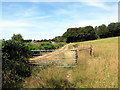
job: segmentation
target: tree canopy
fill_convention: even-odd
[[[86,27],[72,28],[68,28],[66,32],[64,33],[62,37],[63,37],[67,38],[67,42],[76,42],[81,41],[92,40],[96,39],[96,36],[94,28],[91,26],[86,26]]]
[[[67,43],[72,42],[77,42],[84,41],[93,40],[101,38],[105,38],[110,37],[120,36],[120,23],[118,22],[114,23],[110,23],[107,27],[105,24],[103,24],[99,26],[96,26],[94,29],[92,26],[88,26],[76,28],[68,28],[66,32],[61,36],[67,39],[65,39]]]
[[[13,40],[18,41],[22,41],[22,43],[24,39],[23,38],[21,34],[12,34],[14,35],[10,38]]]

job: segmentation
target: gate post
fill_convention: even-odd
[[[75,57],[76,58],[75,61],[76,65],[78,62],[78,50],[75,50],[75,54],[76,52]]]
[[[93,47],[94,46],[90,45],[90,53],[91,57],[93,54]]]

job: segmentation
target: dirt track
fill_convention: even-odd
[[[38,62],[37,60],[44,60],[44,59],[46,60],[50,58],[52,58],[51,60],[58,60],[54,58],[58,55],[60,56],[59,54],[61,54],[61,53],[64,54],[64,57],[69,57],[69,58],[72,58],[70,56],[72,56],[73,53],[71,53],[71,51],[67,51],[66,52],[64,50],[73,49],[73,48],[69,48],[70,45],[73,45],[73,43],[66,44],[65,46],[63,46],[62,48],[58,49],[58,51],[54,51],[54,52],[49,53],[42,56],[37,56],[37,57],[34,57],[29,59],[30,62],[36,62],[36,61]],[[61,50],[60,52],[59,50]],[[36,63],[36,64],[38,64]],[[53,57],[53,58],[52,57]],[[74,59],[74,58],[73,58]],[[40,61],[39,62],[40,62]]]
[[[44,56],[39,56],[32,58],[28,59],[31,60],[37,60],[44,57],[46,58],[54,56],[52,54],[56,53],[55,54],[62,52],[63,51],[55,51],[53,52],[52,52],[48,54],[42,55]],[[64,50],[68,49],[69,44],[66,44],[66,45],[59,49],[60,50]]]

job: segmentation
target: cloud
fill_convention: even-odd
[[[27,21],[36,20],[47,19],[52,17],[54,16],[33,16],[31,17],[27,17],[22,20],[21,18],[19,21]]]
[[[20,11],[16,13],[15,12],[15,16],[28,17],[29,17],[33,16],[37,14],[36,10],[37,8],[38,7],[33,4],[35,3],[32,3],[26,7],[24,5],[23,7],[21,3],[20,5],[22,6],[20,6],[19,7],[19,3],[17,4],[18,6],[14,7],[15,8],[20,8],[18,10]]]
[[[46,13],[45,15],[40,15],[39,13],[45,12],[43,10],[39,11],[41,7],[37,8],[37,11],[33,5],[34,9],[32,7],[24,10],[25,13],[17,12],[15,12],[16,14],[18,13],[18,17],[14,17],[17,19],[13,20],[11,19],[7,20],[2,20],[4,21],[0,22],[0,26],[4,27],[3,28],[2,30],[4,37],[2,38],[10,38],[10,34],[11,35],[14,33],[21,33],[24,37],[26,39],[43,39],[48,38],[46,39],[52,38],[56,36],[62,35],[67,29],[67,28],[74,27],[83,27],[88,25],[97,26],[103,24],[110,24],[108,23],[117,21],[117,6],[115,5],[108,5],[102,2],[91,2],[91,3],[83,1],[82,5],[78,3],[72,4],[67,4],[66,6],[62,7],[61,6],[57,7],[52,9],[53,10],[49,9],[47,10],[51,10],[50,13]],[[98,7],[100,8],[96,10],[100,10],[104,12],[98,12],[100,11],[93,12],[97,6]],[[88,16],[87,12],[83,10],[84,6],[86,9],[84,10],[88,9],[87,11],[90,11]],[[94,6],[92,9],[86,6]],[[52,15],[51,12],[51,11],[53,11]],[[81,8],[82,6],[82,10]]]
[[[0,26],[3,27],[19,27],[30,26],[30,24],[22,22],[12,21],[2,21],[1,23],[0,21]]]
[[[109,6],[105,4],[104,0],[103,2],[98,0],[89,1],[87,0],[88,1],[83,1],[81,2],[88,6],[92,6],[101,8],[106,10],[110,10],[114,7],[111,7],[109,4]]]
[[[42,23],[39,24],[37,22],[33,23],[33,22],[25,21],[24,19],[23,21],[18,21],[16,20],[16,21],[2,21],[2,22],[0,22],[0,27],[3,29],[0,29],[0,31],[3,31],[3,32],[5,31],[6,33],[7,31],[12,31],[12,32],[14,31],[15,33],[16,31],[19,32],[20,31],[20,32],[25,32],[26,31],[26,32],[32,32],[33,30],[37,30],[38,31],[38,30],[43,30],[46,27],[44,26],[45,24],[44,23],[42,24]],[[47,24],[47,23],[46,24]]]
[[[86,6],[87,5],[98,7],[105,9],[109,9],[109,7],[108,7],[102,2],[85,2]]]
[[[59,9],[58,9],[55,11],[53,12],[56,13],[57,15],[64,14],[68,14],[72,13],[68,10],[61,8]]]

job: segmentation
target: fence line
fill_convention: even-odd
[[[36,51],[34,52],[46,52],[59,51],[75,51],[75,55],[74,53],[75,57],[74,56],[75,59],[68,58],[62,57],[50,57],[48,58],[53,58],[57,59],[58,58],[68,60],[74,60],[76,65],[78,62],[79,55],[78,54],[80,51],[89,50],[89,53],[92,57],[93,53],[93,46],[91,44],[90,47],[77,50],[78,49],[74,49],[60,50],[31,50],[32,52]],[[60,61],[64,61],[64,60],[28,60],[32,63],[38,63],[40,61],[41,61],[41,63],[44,61],[56,61],[56,62]],[[53,54],[44,54],[47,55],[59,55],[55,53],[56,54],[51,53]],[[42,58],[47,59],[47,57],[40,57],[40,59]],[[38,61],[36,62],[34,61]]]
[[[89,53],[92,57],[93,53],[93,46],[91,44],[90,47],[81,49],[80,50],[76,50],[76,61],[75,61],[77,65],[79,56],[78,53],[79,51],[90,50]]]

